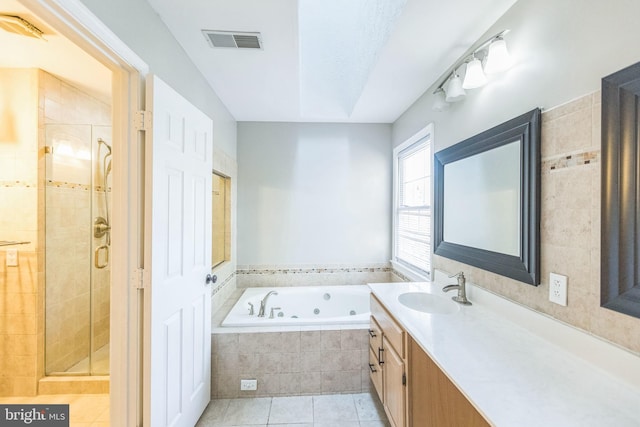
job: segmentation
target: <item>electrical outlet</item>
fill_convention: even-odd
[[[567,306],[567,277],[565,276],[554,273],[550,273],[549,286],[549,301],[563,306]]]
[[[246,379],[248,380],[242,379],[244,380],[241,380],[240,390],[243,391],[253,391],[257,390],[257,380],[253,379]]]

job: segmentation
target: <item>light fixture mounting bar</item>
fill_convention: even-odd
[[[434,94],[443,89],[443,87],[448,80],[455,71],[471,57],[473,57],[485,49],[495,40],[501,38],[505,35],[511,30],[505,29],[479,44],[473,51],[464,55],[457,60],[452,68],[445,74],[445,78],[440,82],[433,93]]]

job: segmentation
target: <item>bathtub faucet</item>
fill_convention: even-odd
[[[269,297],[269,296],[273,294],[277,295],[279,294],[275,291],[271,291],[266,294],[266,295],[261,301],[259,311],[257,317],[264,317],[265,315],[266,304]]]

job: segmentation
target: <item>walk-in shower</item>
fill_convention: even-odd
[[[109,373],[109,341],[111,225],[110,221],[111,191],[111,130],[110,126],[49,124],[45,126],[46,156],[45,216],[46,220],[45,273],[45,375],[104,375]]]

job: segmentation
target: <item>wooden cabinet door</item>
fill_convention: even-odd
[[[370,377],[376,391],[381,402],[384,403],[383,386],[382,369],[382,365],[379,364],[377,357],[377,352],[374,353],[374,350],[370,348],[369,351],[369,361]]]
[[[414,341],[410,339],[409,346],[409,354],[411,378],[409,397],[411,425],[415,427],[440,427],[444,426],[457,427],[488,427],[489,425],[486,421],[467,399],[431,359]]]
[[[383,335],[383,363],[384,403],[384,407],[390,422],[393,427],[405,427],[406,392],[405,381],[405,364],[403,360]]]

